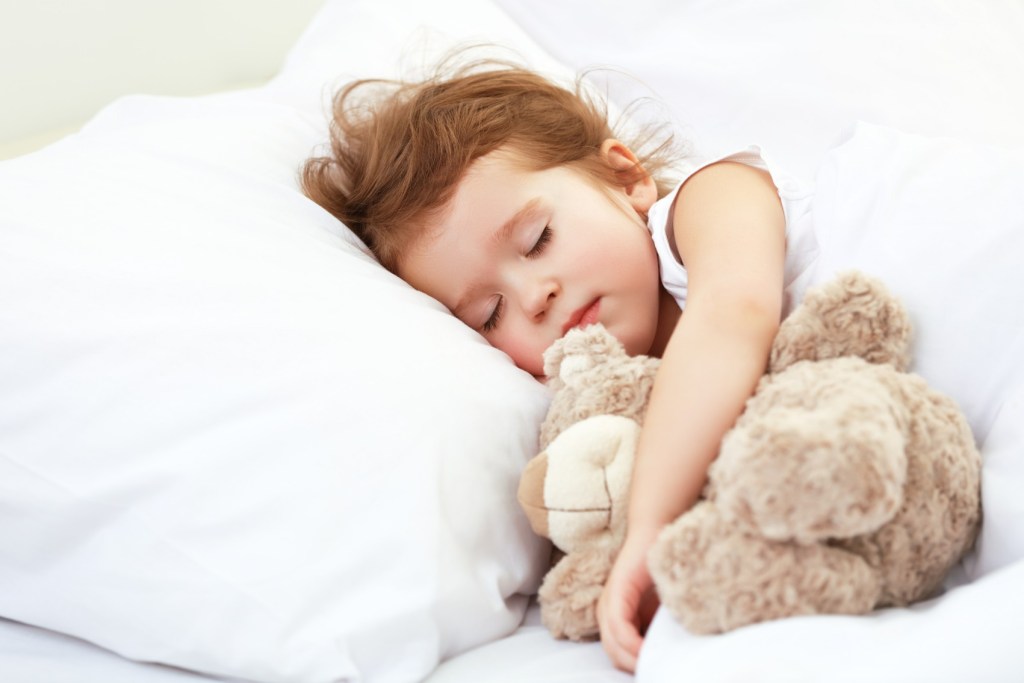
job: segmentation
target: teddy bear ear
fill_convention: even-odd
[[[565,355],[565,339],[564,337],[555,341],[543,354],[543,364],[545,377],[550,378],[558,378],[561,365]]]
[[[618,356],[626,357],[624,348],[620,342],[599,323],[582,328],[571,329],[563,338],[556,341],[544,354],[544,371],[548,378],[559,378],[567,384],[572,384],[573,378],[592,369],[596,364],[605,362],[610,358]]]

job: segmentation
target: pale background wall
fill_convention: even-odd
[[[293,44],[324,0],[0,0],[0,159],[27,152],[76,129],[103,106],[124,93],[195,95],[261,84],[277,72],[289,47]]]

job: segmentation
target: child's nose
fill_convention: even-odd
[[[531,319],[539,321],[544,319],[552,303],[560,293],[560,287],[554,279],[544,279],[535,283],[529,292],[525,293],[524,300],[524,307],[527,314]]]

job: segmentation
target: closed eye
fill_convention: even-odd
[[[527,253],[526,255],[529,259],[535,257],[541,254],[550,242],[553,236],[553,232],[550,226],[545,226],[532,248]]]
[[[493,331],[497,326],[500,321],[502,315],[504,303],[504,297],[500,297],[492,313],[484,323],[481,330],[485,333]]]
[[[550,243],[553,236],[553,231],[550,226],[545,226],[534,244],[526,254],[527,258],[534,258],[540,255]],[[504,306],[504,297],[500,297],[491,314],[481,327],[482,332],[487,333],[496,329],[502,317]]]

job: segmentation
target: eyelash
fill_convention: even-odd
[[[550,226],[545,226],[537,240],[531,249],[526,254],[527,258],[533,258],[540,255],[549,244],[553,236],[553,232]],[[504,297],[500,298],[494,310],[488,319],[483,324],[482,329],[485,333],[493,331],[497,326],[501,319],[504,306]]]
[[[530,258],[540,255],[550,242],[553,236],[552,230],[549,226],[545,226],[533,247],[530,250],[526,255]]]
[[[497,327],[502,315],[504,304],[504,298],[500,297],[494,310],[482,327],[483,332],[487,333],[492,331]]]

